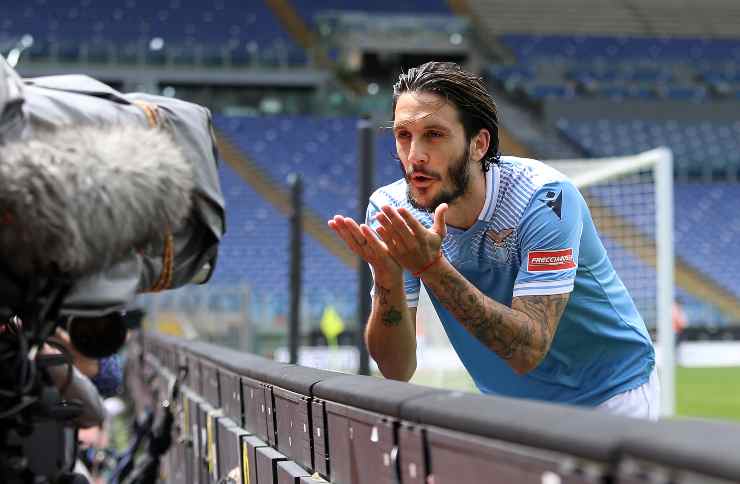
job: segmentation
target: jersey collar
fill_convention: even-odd
[[[483,207],[477,219],[483,221],[488,221],[492,219],[495,209],[500,182],[500,172],[499,168],[496,164],[492,164],[490,169],[486,173],[486,199]]]

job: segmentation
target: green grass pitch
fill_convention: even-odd
[[[694,368],[678,367],[676,374],[677,402],[676,409],[677,416],[685,416],[740,421],[740,367]]]

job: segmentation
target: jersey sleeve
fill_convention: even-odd
[[[392,203],[384,197],[380,192],[376,192],[371,197],[366,211],[365,224],[375,230],[381,225],[374,217],[381,211],[382,206]],[[407,306],[414,309],[418,304],[420,289],[420,279],[415,277],[408,271],[404,270],[403,275],[404,289],[406,297]],[[371,296],[374,296],[374,284],[371,290]],[[372,273],[372,265],[370,268]]]
[[[583,228],[583,213],[585,202],[575,186],[567,181],[547,183],[535,193],[522,217],[519,228],[520,266],[513,290],[513,297],[536,295],[549,295],[569,293],[573,290],[577,267],[581,236]]]

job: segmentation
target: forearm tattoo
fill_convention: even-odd
[[[375,289],[381,309],[381,320],[386,327],[391,327],[398,326],[402,320],[402,313],[396,308],[392,306],[388,307],[388,302],[390,290],[381,286],[376,283]]]
[[[392,307],[390,309],[382,314],[382,321],[385,326],[388,327],[398,326],[402,320],[402,316],[401,312],[396,309]]]
[[[547,352],[568,299],[569,294],[541,296],[529,296],[514,298],[511,308],[496,302],[485,296],[470,283],[458,275],[444,274],[440,279],[438,288],[432,288],[435,295],[469,332],[485,345],[494,351],[502,358],[508,360],[516,359],[531,367],[537,364]]]
[[[524,296],[515,298],[512,302],[512,309],[517,312],[522,313],[527,315],[534,335],[533,342],[533,349],[540,352],[542,356],[548,351],[556,330],[559,321],[564,311],[569,299],[569,294],[531,296]]]

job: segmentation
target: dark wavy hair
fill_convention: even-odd
[[[457,63],[431,61],[416,67],[411,68],[406,72],[401,74],[393,87],[393,114],[395,118],[395,110],[399,96],[406,92],[428,92],[441,96],[453,104],[456,108],[468,142],[482,129],[488,130],[491,137],[490,145],[481,162],[483,172],[487,172],[492,163],[498,163],[500,157],[499,148],[498,114],[495,102],[483,83],[482,79],[464,70]]]

